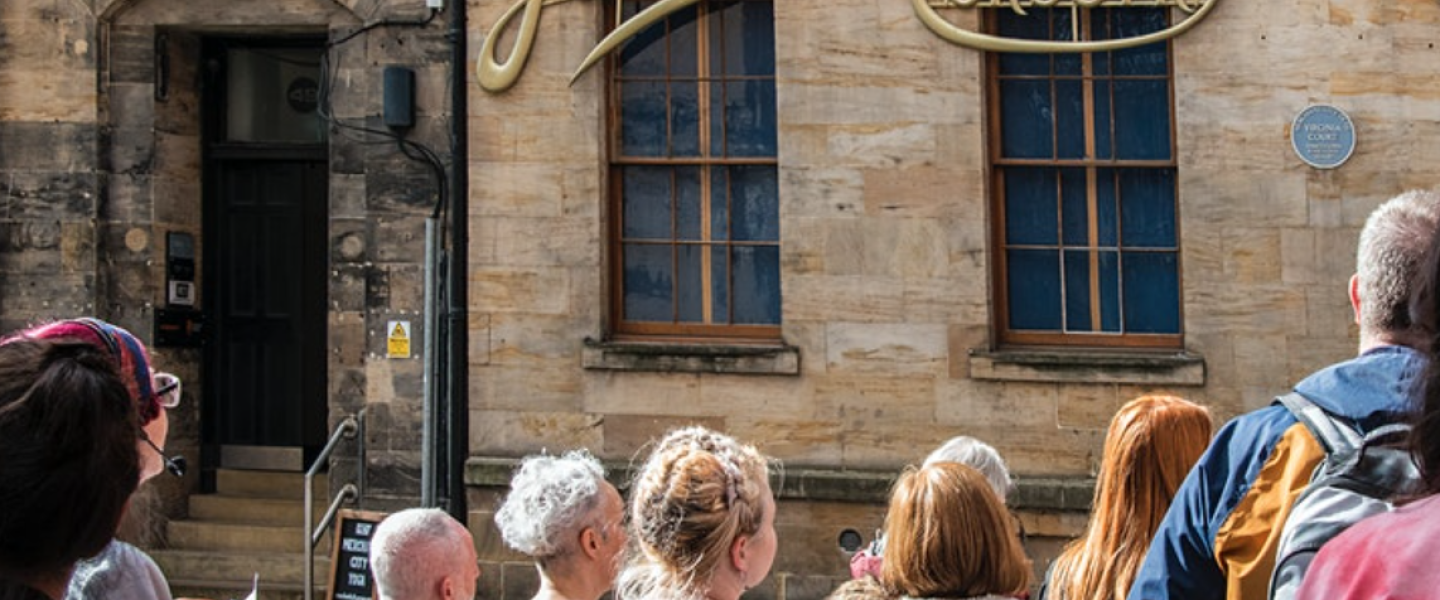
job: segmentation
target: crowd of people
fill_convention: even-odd
[[[1133,399],[1118,410],[1107,429],[1088,525],[1036,581],[1019,522],[1006,507],[1013,480],[998,451],[977,439],[957,436],[899,475],[891,491],[882,531],[850,564],[852,578],[829,595],[836,600],[1007,599],[1080,600],[1267,599],[1285,519],[1327,451],[1289,405],[1278,402],[1237,417],[1214,433],[1208,409],[1179,397],[1156,394]],[[171,599],[165,578],[143,551],[112,538],[137,486],[164,471],[183,472],[183,461],[165,456],[168,416],[181,398],[179,378],[154,369],[143,343],[119,327],[89,318],[48,323],[0,339],[0,600]],[[734,600],[766,579],[777,556],[776,503],[770,460],[756,448],[721,432],[695,426],[675,429],[653,444],[628,485],[628,502],[608,479],[603,464],[586,451],[526,457],[494,519],[505,544],[533,559],[540,581],[533,600],[598,600],[608,592],[619,600]],[[1361,335],[1358,356],[1303,378],[1293,390],[1324,413],[1362,433],[1395,423],[1411,423],[1407,449],[1418,466],[1422,490],[1396,500],[1397,510],[1359,521],[1322,547],[1297,591],[1300,599],[1440,598],[1440,571],[1428,545],[1440,532],[1440,360],[1440,193],[1409,191],[1381,205],[1364,224],[1348,294]],[[469,599],[481,575],[473,538],[465,526],[438,509],[409,509],[392,514],[377,526],[369,553],[381,600]]]

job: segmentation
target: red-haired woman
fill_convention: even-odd
[[[1042,600],[1125,600],[1156,531],[1182,481],[1209,444],[1213,427],[1208,409],[1174,396],[1148,395],[1129,401],[1113,418],[1108,429],[1100,472],[1097,480],[1090,521],[1084,534],[1069,545],[1054,562],[1041,594]]]

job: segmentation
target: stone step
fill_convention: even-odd
[[[171,593],[173,598],[217,600],[242,600],[250,593],[250,587],[228,586],[202,581],[184,581],[178,582],[171,580],[170,585]],[[267,588],[262,578],[258,598],[262,600],[305,600],[301,587],[278,589],[273,587]],[[324,587],[316,587],[311,600],[326,600],[328,596]]]
[[[279,526],[300,526],[304,520],[303,500],[261,498],[223,494],[192,495],[189,499],[189,519],[193,521]],[[317,497],[313,505],[313,518],[318,522],[323,516],[327,507],[326,499]]]
[[[226,495],[250,497],[303,500],[304,492],[304,473],[285,471],[273,471],[220,469],[216,471],[218,493]],[[320,472],[314,479],[314,498],[329,498],[328,475]]]
[[[248,596],[253,575],[259,572],[261,597],[267,600],[299,600],[303,598],[304,501],[303,474],[296,472],[223,469],[216,472],[218,493],[190,496],[188,520],[171,521],[167,526],[168,549],[151,552],[171,583],[175,596],[231,600]],[[324,598],[332,547],[328,533],[315,548],[315,598]],[[315,478],[314,519],[321,519],[330,500],[327,475]]]
[[[149,551],[151,555],[167,576],[174,596],[228,600],[242,598],[250,592],[254,575],[259,574],[260,598],[267,600],[291,600],[303,597],[304,562],[302,553],[222,553],[188,550],[169,549]],[[314,566],[315,585],[313,589],[315,598],[324,598],[330,563],[328,553],[320,553],[318,548]]]
[[[167,527],[167,540],[171,548],[189,550],[207,550],[221,552],[252,552],[303,553],[305,539],[302,533],[302,523],[298,522],[287,526],[261,525],[237,523],[221,523],[198,521],[171,521]],[[317,547],[316,553],[329,554],[328,533]]]

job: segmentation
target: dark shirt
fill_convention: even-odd
[[[0,578],[0,600],[54,600],[45,594],[23,583],[7,578]]]

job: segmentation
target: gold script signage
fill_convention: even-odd
[[[1109,51],[1139,46],[1169,39],[1187,31],[1202,20],[1220,0],[942,0],[932,4],[933,0],[911,0],[916,15],[925,26],[941,38],[954,44],[974,49],[999,52],[1034,53],[1068,53]],[[1165,29],[1147,34],[1128,38],[1094,41],[1080,40],[1077,34],[1072,41],[1011,39],[963,29],[943,18],[937,11],[937,6],[956,8],[1008,8],[1023,16],[1027,7],[1085,9],[1099,7],[1175,7],[1186,13],[1185,18]]]
[[[483,90],[494,93],[509,89],[519,77],[533,45],[542,9],[569,0],[518,0],[496,22],[483,44],[477,64],[477,78]],[[572,83],[607,54],[654,23],[697,2],[697,0],[661,0],[623,22],[599,42],[585,58],[571,77]],[[505,63],[495,61],[496,44],[501,34],[513,19],[522,12],[519,34]]]
[[[916,15],[925,26],[941,38],[958,45],[986,51],[1032,53],[1062,53],[1107,51],[1138,46],[1172,38],[1192,28],[1212,10],[1220,0],[911,0]],[[1080,40],[1064,41],[1013,39],[962,29],[939,15],[938,8],[1007,8],[1025,16],[1028,7],[1085,9],[1099,7],[1175,7],[1187,14],[1185,18],[1165,29],[1136,37],[1095,41]],[[533,47],[543,9],[570,0],[516,0],[495,23],[484,42],[477,63],[477,79],[482,89],[495,94],[507,90],[518,80]],[[600,41],[582,61],[571,77],[572,83],[605,56],[649,26],[693,4],[699,0],[661,0],[621,23]],[[502,33],[518,15],[519,31],[508,57],[503,63],[496,60],[496,47]]]

